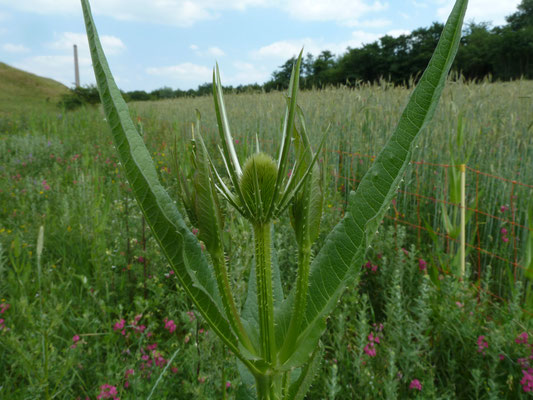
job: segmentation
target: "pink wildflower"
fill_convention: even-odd
[[[478,352],[483,353],[481,354],[485,355],[485,351],[484,350],[489,347],[488,343],[485,339],[485,337],[484,335],[480,335],[477,340]]]
[[[419,259],[419,270],[421,271],[425,271],[427,268],[427,262],[423,259]]]
[[[406,249],[402,247],[401,249],[405,256],[408,256],[409,254],[408,250],[406,250]]]
[[[502,237],[502,241],[506,243],[509,241],[509,238],[505,236],[506,237]]]
[[[230,381],[226,381],[226,385],[225,383],[226,389],[229,389],[231,386],[231,382]]]
[[[458,308],[462,308],[464,305],[460,302],[458,301],[454,304],[456,304]]]
[[[525,369],[521,372],[523,372],[523,376],[520,382],[522,386],[524,392],[533,392],[533,368],[528,368],[526,371]]]
[[[371,342],[379,344],[380,342],[380,340],[378,336],[374,336],[374,333],[372,332],[368,335],[368,339],[370,343]]]
[[[147,350],[150,351],[152,351],[156,349],[158,345],[157,343],[153,343],[153,344],[147,346]]]
[[[42,182],[43,190],[47,191],[50,190],[50,186],[47,184],[46,180],[43,180]]]
[[[506,205],[502,205],[500,208],[500,210],[502,213],[508,210],[509,209]]]
[[[120,320],[114,324],[113,329],[115,331],[124,329],[125,325],[125,321],[126,320],[122,319]]]
[[[114,400],[120,400],[116,395],[118,394],[117,391],[116,387],[108,384],[105,384],[100,387],[100,393],[97,397],[98,400],[103,399],[107,399],[111,398]]]
[[[172,373],[177,374],[178,372],[178,368],[174,366],[172,367],[171,368]]]
[[[10,304],[6,303],[0,303],[0,314],[4,314],[10,307]]]
[[[187,311],[186,314],[188,315],[189,319],[191,322],[195,320],[195,315],[193,311]]]
[[[506,236],[508,232],[506,228],[501,228],[501,235],[505,236],[505,234]]]
[[[515,340],[516,343],[519,344],[527,344],[528,342],[528,333],[526,332],[522,332],[522,333],[518,335],[518,336]]]
[[[70,348],[75,349],[77,346],[78,341],[80,340],[80,336],[79,335],[75,335],[72,337],[72,341],[73,343],[70,347]]]
[[[373,342],[369,342],[364,348],[364,352],[370,357],[375,357],[377,354],[375,347]]]
[[[423,390],[422,389],[422,385],[421,382],[417,379],[413,379],[410,384],[409,389],[415,389],[419,391]]]
[[[499,354],[499,358],[501,362],[502,361],[505,359],[505,356],[502,354]]]
[[[4,319],[0,319],[0,330],[5,329],[5,321]]]
[[[165,329],[166,329],[171,333],[173,333],[176,329],[176,325],[173,320],[167,320],[165,324]]]

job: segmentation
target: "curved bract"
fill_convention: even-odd
[[[206,321],[251,373],[243,382],[255,382],[258,399],[303,399],[320,363],[322,348],[318,340],[326,327],[325,320],[339,299],[345,287],[355,280],[367,249],[398,187],[418,136],[433,114],[457,50],[468,0],[457,0],[432,58],[403,113],[396,129],[349,200],[345,216],[329,235],[317,256],[311,261],[311,246],[317,236],[322,210],[321,172],[317,162],[321,146],[313,153],[307,134],[303,115],[297,104],[301,55],[293,68],[279,150],[276,159],[258,152],[242,167],[235,151],[225,108],[217,66],[213,74],[213,94],[221,141],[221,154],[229,184],[214,167],[201,136],[198,117],[194,138],[196,148],[192,158],[196,171],[189,188],[186,181],[180,183],[187,195],[182,196],[188,212],[197,223],[213,264],[209,265],[197,239],[186,225],[175,204],[160,183],[151,157],[135,127],[110,71],[97,34],[87,0],[81,0],[96,78],[105,112],[124,171],[146,220],[184,289]],[[223,223],[218,195],[222,197],[250,222],[254,232],[255,258],[243,312],[239,314],[229,283],[221,234]],[[298,246],[298,275],[293,291],[284,299],[271,242],[272,220],[288,209]],[[291,169],[289,164],[291,143],[295,146],[295,161]]]

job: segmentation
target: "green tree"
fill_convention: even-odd
[[[518,7],[518,11],[511,15],[506,18],[509,25],[512,30],[516,31],[533,26],[533,0],[522,0],[522,3]]]

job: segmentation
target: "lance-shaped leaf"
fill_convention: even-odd
[[[328,236],[324,245],[312,264],[309,279],[309,288],[305,316],[300,327],[300,333],[295,348],[299,354],[311,354],[325,327],[324,320],[336,304],[344,288],[356,277],[366,251],[398,187],[404,171],[410,160],[411,154],[419,133],[433,115],[457,50],[460,39],[462,24],[467,6],[468,0],[457,0],[443,31],[436,49],[410,100],[403,113],[395,131],[359,185],[355,194],[350,197],[345,216]],[[286,367],[301,360],[301,356],[288,354],[280,361],[286,363]]]
[[[289,392],[285,400],[303,400],[313,381],[320,367],[324,350],[323,346],[319,343],[307,364],[301,368],[297,380],[290,385]]]
[[[128,109],[113,78],[105,57],[92,17],[88,0],[81,0],[95,75],[107,119],[127,178],[132,188],[139,205],[152,231],[184,289],[207,322],[229,348],[251,369],[255,369],[252,363],[245,358],[239,350],[238,341],[222,311],[222,304],[215,280],[197,239],[188,229],[175,204],[160,183],[151,157],[141,137],[136,130],[129,114]]]

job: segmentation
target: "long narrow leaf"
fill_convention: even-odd
[[[395,131],[359,185],[355,194],[351,195],[345,217],[328,236],[324,245],[312,264],[309,279],[309,289],[305,316],[299,330],[301,332],[295,347],[300,354],[312,353],[318,339],[325,328],[325,318],[335,306],[343,290],[357,275],[365,253],[398,187],[404,171],[410,160],[413,147],[420,132],[433,115],[457,50],[460,39],[462,24],[468,0],[457,0],[443,31],[437,47],[426,70],[412,95]],[[293,360],[287,358],[285,367],[301,362],[301,357],[295,354]]]
[[[223,314],[220,296],[206,259],[195,236],[188,229],[174,203],[160,183],[150,155],[141,137],[137,132],[129,114],[128,109],[113,78],[105,57],[92,17],[88,0],[81,0],[94,70],[105,113],[127,178],[132,188],[138,203],[154,235],[183,287],[202,315],[227,346],[251,368],[254,366],[242,356],[236,338]]]

